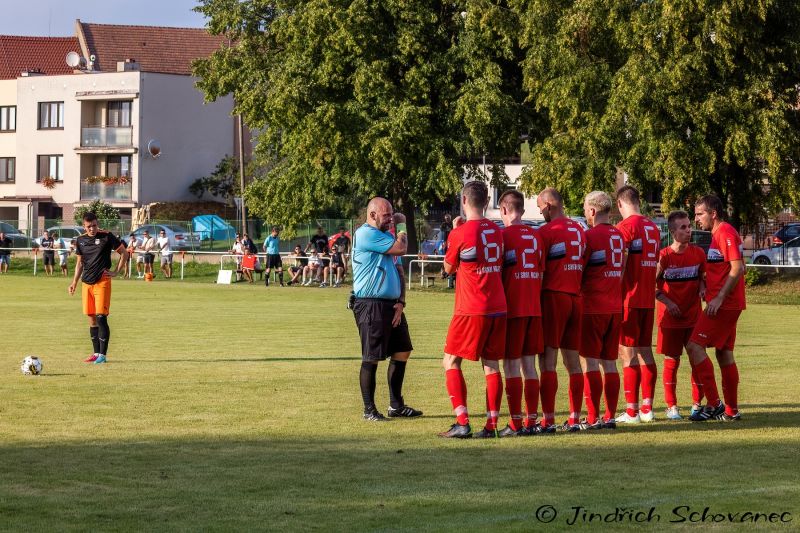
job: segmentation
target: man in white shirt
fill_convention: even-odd
[[[157,240],[157,247],[161,254],[161,269],[167,279],[170,279],[172,275],[172,262],[173,258],[169,240],[164,229],[159,231],[159,236]]]
[[[139,250],[145,253],[142,254],[144,261],[144,269],[145,275],[148,273],[153,274],[153,268],[154,256],[153,251],[155,247],[155,239],[150,235],[148,231],[144,231],[143,234],[141,244]]]

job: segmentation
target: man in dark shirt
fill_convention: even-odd
[[[10,250],[13,246],[13,242],[4,232],[0,232],[0,273],[7,273],[8,269],[9,262],[10,256]]]
[[[84,233],[76,239],[76,253],[77,259],[74,277],[68,290],[70,295],[74,294],[79,279],[82,280],[82,289],[83,311],[89,318],[90,330],[94,353],[84,361],[96,364],[105,363],[110,337],[110,331],[107,319],[110,310],[111,278],[125,271],[128,260],[128,252],[125,245],[112,233],[98,229],[97,216],[92,212],[87,212],[83,218]],[[111,251],[116,251],[120,256],[120,260],[115,271],[111,271]]]
[[[335,280],[334,287],[340,287],[346,275],[348,266],[347,261],[351,245],[351,240],[346,231],[345,226],[339,226],[339,232],[331,239],[333,253],[331,262],[332,270],[332,276]]]
[[[320,255],[328,253],[328,238],[321,226],[317,226],[317,234],[311,237],[309,242],[306,248],[306,252],[312,249],[316,251]]]
[[[54,240],[48,231],[44,231],[40,241],[40,247],[42,250],[43,260],[46,274],[49,276],[53,276],[53,268],[55,263]]]

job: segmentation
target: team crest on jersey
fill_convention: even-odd
[[[557,259],[562,258],[566,256],[566,246],[565,242],[560,242],[552,245],[549,249],[547,259]]]
[[[634,239],[631,243],[629,250],[629,253],[642,253],[643,245],[642,240],[643,239],[639,238],[638,239]]]
[[[587,266],[601,266],[606,264],[606,250],[597,250],[593,251],[589,258]]]
[[[99,238],[96,238],[94,242],[95,245],[100,245],[100,241],[101,242]]]
[[[461,251],[459,255],[460,260],[464,262],[477,262],[477,250],[475,246],[471,246],[473,247],[466,248]]]
[[[707,255],[707,261],[711,263],[718,263],[724,261],[724,257],[721,251],[717,249],[713,248],[709,248]]]

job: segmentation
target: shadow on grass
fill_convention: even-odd
[[[698,449],[698,443],[689,439],[665,441],[634,453],[635,439],[574,438],[570,435],[491,442],[455,442],[362,431],[360,438],[326,438],[311,434],[245,440],[221,437],[161,441],[64,444],[8,445],[0,447],[0,529],[19,530],[79,529],[83,530],[234,529],[299,530],[442,530],[498,526],[535,527],[535,510],[542,505],[554,505],[562,518],[547,529],[563,529],[570,507],[580,505],[607,512],[619,506],[647,509],[655,505],[663,515],[676,505],[707,506],[726,511],[798,511],[800,492],[796,480],[795,440],[754,441],[750,439],[721,439],[712,450]],[[709,489],[702,498],[685,487],[700,482]],[[702,453],[703,461],[686,460]],[[641,527],[636,524],[619,524],[615,527]],[[452,522],[458,509],[458,528]]]
[[[214,363],[250,363],[257,362],[262,363],[285,362],[329,361],[361,361],[361,356],[349,356],[333,357],[315,356],[311,357],[301,356],[295,357],[274,357],[252,358],[224,358],[202,359],[153,359],[149,360],[133,359],[124,359],[114,360],[114,363],[121,364],[143,364],[184,363],[199,363],[203,364]],[[442,357],[430,357],[420,356],[418,357],[413,357],[413,360],[429,360],[440,361]]]

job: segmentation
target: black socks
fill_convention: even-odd
[[[387,370],[387,379],[389,387],[390,405],[393,409],[398,409],[404,407],[404,401],[402,395],[402,388],[407,361],[401,361],[391,360]]]

